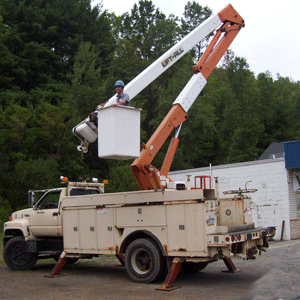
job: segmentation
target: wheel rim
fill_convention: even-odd
[[[134,251],[131,258],[131,263],[133,270],[139,274],[146,274],[151,269],[152,263],[151,254],[150,256],[149,252],[142,248],[139,248]]]
[[[30,254],[26,252],[25,245],[19,245],[15,247],[14,248],[12,252],[10,257],[13,262],[18,265],[22,265],[27,262],[30,258]]]

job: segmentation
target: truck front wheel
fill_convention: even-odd
[[[28,253],[26,249],[26,242],[24,238],[24,237],[19,236],[11,239],[6,243],[4,249],[3,253],[3,257],[5,262],[8,266],[9,267],[14,270],[27,270],[33,268],[36,263],[37,259],[37,255],[34,253]]]
[[[149,283],[159,279],[161,276],[165,268],[164,259],[158,247],[152,240],[148,239],[137,239],[130,244],[127,249],[125,255],[125,268],[127,273],[133,281],[140,283]]]

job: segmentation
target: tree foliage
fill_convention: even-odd
[[[186,36],[189,33],[198,26],[206,20],[212,13],[211,9],[207,6],[203,7],[196,2],[195,1],[191,2],[189,0],[184,9],[184,13],[183,14],[184,18],[181,18],[181,25],[180,32],[182,37]],[[213,34],[209,34],[203,41],[199,41],[199,42],[195,47],[194,49],[195,53],[195,58],[198,62],[202,53],[202,49],[206,46],[208,42],[210,37]]]
[[[12,210],[26,206],[27,190],[47,188],[58,186],[58,177],[65,174],[75,181],[80,177],[97,177],[110,180],[106,190],[112,192],[138,189],[129,168],[131,161],[118,162],[97,159],[97,143],[90,145],[88,153],[82,156],[76,149],[78,141],[72,133],[72,128],[84,119],[100,103],[110,98],[114,92],[113,85],[117,79],[122,79],[126,84],[130,81],[185,35],[211,15],[210,7],[201,7],[196,1],[186,3],[182,18],[172,15],[166,16],[149,0],[141,0],[128,12],[120,16],[102,10],[101,6],[92,7],[90,0],[0,0],[0,144],[1,148],[0,197],[1,219]],[[173,170],[252,160],[252,154],[261,154],[271,143],[300,138],[300,84],[289,78],[278,77],[274,80],[269,71],[255,76],[245,58],[236,56],[232,51],[228,51],[222,62],[211,75],[205,88],[192,107],[179,135],[180,143],[172,166]],[[193,74],[191,68],[203,51],[207,41],[202,41],[197,46],[146,88],[132,100],[132,105],[143,109],[141,134],[142,140],[146,142],[171,108],[172,104]],[[166,143],[153,162],[159,169],[168,146]]]

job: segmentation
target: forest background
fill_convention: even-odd
[[[72,134],[72,128],[88,116],[98,104],[108,100],[114,93],[114,82],[119,79],[129,82],[179,40],[211,15],[211,9],[194,2],[187,2],[182,17],[171,15],[167,17],[148,0],[140,0],[131,11],[119,16],[104,10],[100,5],[93,7],[90,0],[0,0],[0,144],[1,148],[0,163],[0,223],[7,219],[12,211],[27,206],[27,190],[59,187],[59,176],[64,175],[74,182],[80,178],[97,177],[101,180],[108,179],[107,192],[114,192],[139,189],[130,169],[131,161],[119,161],[99,159],[97,155],[97,143],[91,144],[88,153],[83,156],[76,150],[79,140]],[[245,58],[237,57],[230,49],[209,78],[206,86],[190,110],[188,119],[183,125],[180,135],[180,143],[172,165],[172,170],[218,165],[253,160],[253,154],[259,155],[272,143],[300,138],[300,83],[276,74],[276,81],[270,72],[261,73],[255,76]],[[142,108],[141,138],[146,142],[170,109],[173,102],[192,75],[192,67],[199,58],[209,40],[205,39],[179,61],[132,100],[132,106]],[[162,163],[168,144],[167,142],[152,164],[159,167]]]

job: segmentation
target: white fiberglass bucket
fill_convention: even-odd
[[[120,160],[137,158],[140,154],[140,115],[141,109],[138,109],[119,105],[117,106],[111,106],[103,108],[98,111],[98,154],[99,158],[116,159]]]

